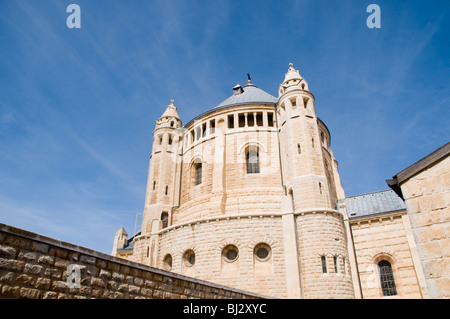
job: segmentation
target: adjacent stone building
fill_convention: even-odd
[[[376,298],[383,297],[422,298],[428,296],[420,259],[405,203],[391,190],[346,198],[340,182],[337,162],[330,147],[331,136],[327,126],[316,116],[314,95],[310,91],[306,81],[291,63],[283,81],[279,86],[277,98],[260,89],[249,80],[245,86],[235,85],[231,97],[183,125],[173,100],[155,125],[141,229],[130,237],[123,228],[116,232],[112,254],[136,262],[207,281],[270,296],[284,298]],[[448,191],[448,181],[443,191]]]
[[[412,231],[413,239],[418,251],[417,262],[418,274],[422,289],[431,298],[450,298],[450,211],[449,207],[450,199],[450,142],[443,146],[397,174],[392,179],[387,181],[393,190],[405,201]]]

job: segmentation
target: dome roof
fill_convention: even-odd
[[[250,83],[242,87],[239,85],[237,85],[233,88],[234,94],[215,107],[215,108],[219,108],[237,105],[254,104],[277,104],[277,98],[262,90]]]

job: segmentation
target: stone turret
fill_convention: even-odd
[[[147,234],[152,232],[152,228],[156,230],[166,227],[170,224],[171,214],[172,208],[177,204],[178,190],[177,179],[176,177],[179,173],[180,158],[182,133],[182,123],[172,99],[162,116],[156,121],[155,128],[153,135],[153,144],[149,167],[148,180],[142,229],[142,234]]]
[[[114,256],[116,255],[118,250],[123,249],[127,242],[127,239],[128,235],[123,227],[116,232],[113,243],[112,255]]]
[[[313,94],[309,91],[307,82],[302,78],[297,70],[291,64],[283,82],[279,87],[279,96],[277,106],[277,116],[280,144],[281,169],[283,176],[283,181],[286,192],[291,201],[291,207],[295,220],[300,262],[299,268],[302,285],[302,293],[305,298],[316,298],[353,297],[352,283],[348,276],[328,276],[330,272],[343,272],[348,258],[345,230],[342,215],[336,209],[336,184],[333,170],[334,160],[329,144],[330,136],[325,124],[317,118],[315,110],[315,103]],[[329,287],[335,287],[330,292]]]
[[[173,208],[177,205],[179,197],[179,178],[181,162],[182,140],[182,122],[172,99],[162,116],[156,121],[153,136],[153,140],[152,153],[150,157],[147,186],[144,210],[143,213],[141,234],[134,238],[134,249],[141,253],[133,255],[134,261],[150,264],[156,263],[157,245],[158,238],[151,235],[167,227],[171,224]]]

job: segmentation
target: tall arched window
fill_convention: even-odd
[[[168,227],[168,213],[166,212],[162,212],[161,217],[162,224],[162,228],[164,228]]]
[[[397,295],[397,292],[394,278],[391,264],[387,261],[383,260],[378,263],[378,268],[380,279],[383,296],[390,296]]]
[[[251,174],[260,173],[259,160],[259,156],[258,149],[255,147],[250,146],[246,155],[247,173],[247,174]]]
[[[201,184],[202,180],[202,163],[196,163],[195,166],[195,185],[197,185]]]

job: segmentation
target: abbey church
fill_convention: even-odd
[[[450,298],[450,142],[393,176],[387,176],[386,190],[346,198],[340,180],[337,163],[330,145],[331,135],[325,123],[316,116],[315,98],[306,81],[291,63],[278,89],[278,97],[272,96],[251,82],[233,87],[228,99],[183,124],[172,101],[155,124],[141,229],[129,236],[122,227],[115,235],[112,254],[118,257],[175,273],[276,298]]]

